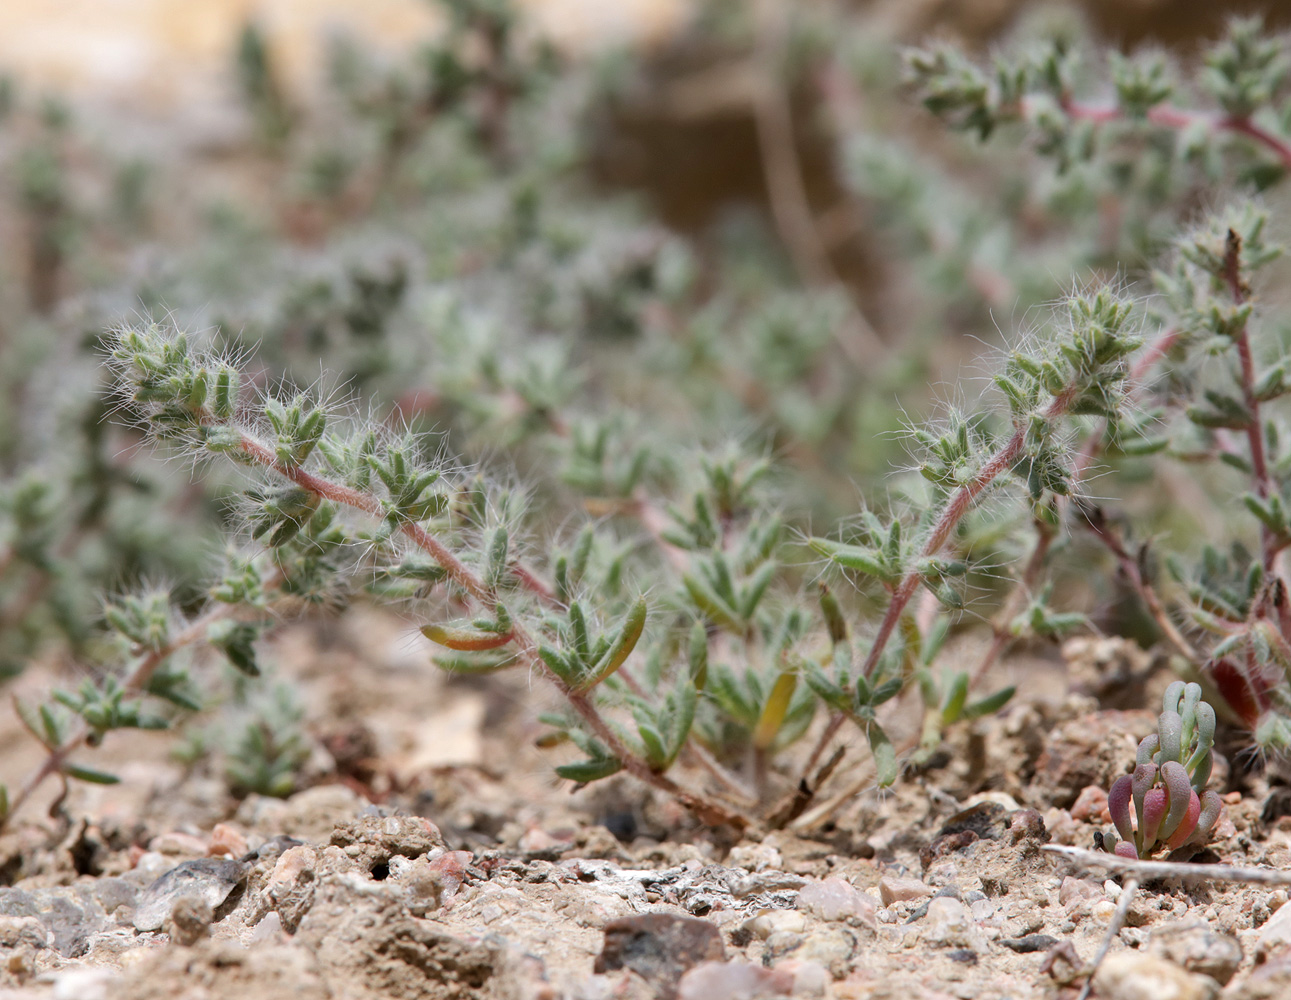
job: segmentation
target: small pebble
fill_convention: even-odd
[[[889,906],[896,902],[909,901],[929,897],[933,895],[934,890],[919,879],[884,876],[879,883],[880,897],[884,906]]]
[[[74,967],[62,970],[54,974],[52,996],[53,1000],[106,1000],[111,984],[119,976],[114,970],[102,967]]]
[[[798,907],[824,919],[832,921],[852,919],[873,928],[877,924],[875,903],[868,895],[856,889],[842,878],[832,877],[808,884],[800,890],[797,901]]]
[[[725,962],[710,961],[702,963],[687,971],[679,981],[676,994],[677,1000],[745,1000],[749,998],[788,993],[793,987],[793,981],[786,982],[772,970],[746,962],[737,961]]]
[[[1023,954],[1047,951],[1059,943],[1057,938],[1042,934],[1032,934],[1021,938],[1003,939],[998,943],[1017,953]]]
[[[1126,950],[1108,955],[1103,961],[1094,977],[1096,995],[1104,1000],[1212,1000],[1216,992],[1214,982],[1208,978],[1190,974],[1178,966],[1157,956],[1138,951]]]
[[[211,905],[203,898],[197,895],[189,895],[176,898],[165,926],[173,944],[190,947],[208,936],[213,914]]]
[[[1206,975],[1222,986],[1229,982],[1242,964],[1243,952],[1239,941],[1231,935],[1225,934],[1204,923],[1176,923],[1159,926],[1151,930],[1149,941],[1149,951],[1192,972]]]
[[[781,910],[764,909],[741,925],[759,939],[765,940],[773,934],[779,932],[800,934],[806,929],[806,921],[802,914],[796,910]]]
[[[252,944],[267,942],[277,942],[282,938],[283,932],[282,920],[278,912],[270,911],[252,928],[249,939]]]
[[[978,943],[975,925],[966,907],[959,900],[949,897],[936,897],[930,901],[922,933],[925,940],[929,943],[955,947],[975,947]]]
[[[234,827],[225,823],[219,823],[213,828],[207,850],[209,856],[225,856],[233,858],[240,858],[248,853],[249,847],[246,837]]]

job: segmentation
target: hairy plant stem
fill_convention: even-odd
[[[237,611],[236,605],[219,604],[184,628],[158,649],[143,654],[123,680],[122,686],[126,694],[137,694],[143,691],[155,672],[178,650],[203,640],[212,624],[229,617]],[[38,768],[29,775],[19,790],[11,797],[7,814],[0,817],[0,830],[4,827],[26,801],[48,777],[62,774],[71,755],[85,745],[92,732],[91,727],[83,721],[56,747],[50,747],[48,755]],[[276,575],[264,581],[272,587],[281,576]],[[39,732],[32,735],[44,745],[46,741]],[[21,712],[17,712],[19,719],[26,724]]]
[[[526,667],[544,677],[558,689],[574,710],[629,774],[677,799],[705,823],[742,829],[748,825],[747,819],[696,793],[686,790],[665,775],[658,773],[628,748],[605,720],[585,693],[578,692],[549,669],[538,654],[537,643],[525,627],[516,621],[512,632],[517,654]],[[355,508],[377,517],[385,516],[384,506],[376,495],[322,477],[299,466],[282,463],[269,446],[244,432],[240,440],[240,451],[256,463],[275,472],[315,495],[330,502]],[[440,565],[453,583],[491,611],[497,607],[497,595],[454,552],[417,522],[403,521],[398,529]]]
[[[1267,462],[1264,443],[1264,430],[1259,401],[1254,390],[1256,379],[1249,335],[1249,325],[1244,321],[1234,340],[1239,359],[1241,392],[1249,420],[1246,427],[1253,488],[1260,500],[1267,501],[1273,489]],[[1227,234],[1224,262],[1224,279],[1235,305],[1239,308],[1247,302],[1250,292],[1241,274],[1242,238],[1230,228]],[[1262,564],[1267,575],[1272,573],[1279,548],[1277,538],[1267,525],[1261,524],[1261,544]]]
[[[1250,116],[1239,116],[1193,111],[1160,104],[1148,109],[1145,119],[1151,124],[1175,130],[1182,130],[1199,124],[1214,132],[1227,132],[1244,136],[1263,146],[1276,156],[1287,169],[1291,170],[1291,143],[1255,123]],[[1122,108],[1110,105],[1096,105],[1078,101],[1065,95],[1060,102],[1061,109],[1072,118],[1099,124],[1130,120]],[[1024,96],[1019,110],[1025,114],[1033,102]]]
[[[1123,541],[1098,508],[1084,510],[1086,524],[1093,533],[1115,557],[1122,572],[1142,601],[1156,625],[1179,653],[1192,663],[1202,663],[1199,652],[1188,641],[1171,619],[1155,589],[1147,579],[1139,559],[1135,558],[1126,548]]]
[[[1005,443],[987,462],[970,482],[957,488],[946,503],[921,548],[917,562],[936,556],[944,546],[957,525],[979,496],[1002,474],[1012,468],[1022,454],[1026,439],[1026,430],[1019,426]],[[904,611],[923,577],[913,568],[908,570],[892,590],[892,595],[861,670],[867,679],[872,675]],[[847,717],[843,712],[834,711],[826,728],[812,750],[802,771],[801,782],[807,782],[812,770]],[[1045,421],[1055,420],[1064,414],[1076,396],[1076,387],[1068,386],[1052,398],[1043,412]]]
[[[1027,593],[1034,590],[1055,536],[1052,529],[1045,523],[1036,520],[1037,541],[1022,573],[1016,580],[999,613],[992,621],[992,642],[971,677],[970,684],[975,685],[999,659],[1010,644],[1012,637],[1007,631],[1007,626],[1022,609]],[[1180,337],[1180,329],[1171,326],[1143,350],[1130,367],[1125,383],[1127,399],[1133,400],[1141,391],[1152,370],[1160,360],[1166,356]],[[1105,443],[1108,427],[1107,421],[1101,421],[1085,438],[1073,463],[1070,479],[1073,490],[1078,487]],[[1059,509],[1066,507],[1065,498],[1058,498]],[[1145,581],[1144,586],[1151,590],[1151,585]]]

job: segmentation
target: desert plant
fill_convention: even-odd
[[[542,744],[564,747],[557,772],[580,785],[622,772],[679,799],[712,824],[786,823],[802,813],[843,758],[827,751],[846,725],[863,735],[876,784],[895,781],[904,762],[929,763],[948,729],[1003,708],[1013,688],[977,688],[1015,641],[1053,641],[1087,624],[1110,563],[1225,716],[1249,726],[1268,750],[1289,742],[1288,617],[1280,556],[1287,547],[1288,466],[1279,443],[1286,381],[1258,285],[1277,254],[1263,207],[1235,200],[1179,239],[1145,303],[1124,278],[1088,279],[1087,266],[1115,263],[1139,279],[1200,191],[1275,179],[1283,82],[1277,53],[1242,24],[1212,53],[1210,89],[1226,117],[1198,116],[1181,133],[1157,72],[1118,70],[1116,115],[1091,114],[1070,48],[1056,42],[989,77],[949,49],[909,60],[935,111],[980,133],[1043,127],[1038,151],[1061,170],[1009,149],[1013,185],[1052,186],[1040,209],[1046,253],[1032,254],[1025,206],[991,226],[981,199],[944,190],[931,163],[918,190],[944,193],[952,210],[923,213],[885,138],[838,115],[836,141],[853,195],[905,190],[882,221],[934,255],[955,248],[920,307],[873,366],[856,366],[854,304],[832,289],[803,294],[767,233],[715,251],[666,231],[637,207],[592,196],[578,176],[596,73],[549,74],[548,58],[493,0],[455,5],[449,39],[387,75],[350,53],[336,63],[339,109],[322,131],[303,107],[276,141],[277,184],[316,203],[270,229],[235,204],[204,211],[192,241],[132,288],[147,305],[178,303],[171,319],[120,323],[99,339],[125,427],[84,421],[93,489],[57,468],[40,489],[17,477],[1,492],[10,546],[0,565],[0,595],[22,594],[26,578],[103,583],[117,595],[74,652],[91,680],[23,713],[48,758],[7,804],[16,809],[45,778],[110,779],[79,764],[79,752],[118,727],[167,725],[205,702],[194,649],[211,645],[237,672],[257,673],[259,639],[283,612],[371,601],[417,615],[446,671],[531,670],[563,696]],[[1054,274],[1080,277],[1048,322],[1013,338],[993,361],[989,393],[974,404],[964,391],[934,419],[901,418],[873,401],[893,389],[913,413],[925,413],[928,367],[896,361],[928,317],[956,316],[966,293],[994,303],[1054,298]],[[181,493],[140,490],[154,509],[185,512],[179,536],[219,540],[228,555],[214,582],[186,566],[171,594],[129,588],[168,546],[145,540],[129,580],[91,574],[67,512],[85,503],[84,534],[97,545],[124,485],[160,482],[148,455],[174,456],[204,473]],[[1226,555],[1198,554],[1182,535],[1148,544],[1160,520],[1126,524],[1113,505],[1173,459],[1232,471],[1217,487],[1245,495]],[[300,744],[270,727],[249,728],[232,781],[243,789],[286,790]],[[829,30],[792,34],[771,85],[794,88],[828,49]],[[1105,194],[1141,225],[1091,247],[1085,208]],[[966,665],[952,640],[980,612],[992,629],[987,651]],[[247,90],[255,113],[273,71],[259,45]],[[1200,124],[1201,161],[1161,148]],[[888,476],[893,432],[914,454],[914,466]],[[41,449],[31,432],[14,434],[14,465]],[[32,634],[49,618],[51,596],[20,617]],[[1096,506],[1086,482],[1099,462],[1111,472]],[[120,435],[116,467],[89,429]],[[1154,152],[1139,173],[1124,166],[1141,142]],[[1097,596],[1077,604],[1068,583],[1077,574]],[[321,163],[341,135],[347,158]]]
[[[1140,742],[1134,773],[1120,776],[1108,792],[1108,808],[1119,835],[1103,834],[1102,847],[1127,858],[1147,858],[1161,849],[1174,850],[1186,844],[1204,845],[1219,819],[1224,804],[1218,792],[1205,789],[1212,769],[1216,717],[1213,708],[1202,699],[1202,688],[1196,683],[1173,682],[1165,693],[1157,731]]]

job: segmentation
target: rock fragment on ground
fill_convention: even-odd
[[[1096,995],[1105,1000],[1213,1000],[1218,994],[1218,986],[1210,977],[1190,973],[1179,966],[1158,956],[1130,950],[1109,954],[1103,961],[1094,977]]]
[[[237,861],[202,858],[181,863],[162,875],[145,890],[134,913],[133,926],[140,931],[159,931],[170,917],[177,902],[184,897],[193,897],[204,902],[213,910],[222,905],[247,872],[247,864]]]
[[[616,920],[606,924],[604,946],[594,965],[594,971],[599,974],[628,967],[654,986],[662,1000],[671,1000],[677,996],[678,984],[686,971],[704,962],[723,962],[726,956],[721,935],[716,926],[704,920],[661,913],[652,913]]]

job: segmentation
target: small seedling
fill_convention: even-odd
[[[1103,848],[1125,858],[1146,859],[1163,850],[1172,851],[1187,845],[1205,845],[1219,818],[1224,804],[1218,793],[1205,787],[1212,770],[1216,716],[1213,708],[1201,699],[1202,690],[1199,684],[1174,681],[1167,689],[1157,731],[1140,742],[1134,773],[1120,776],[1108,792],[1108,807],[1117,832],[1103,834]]]

